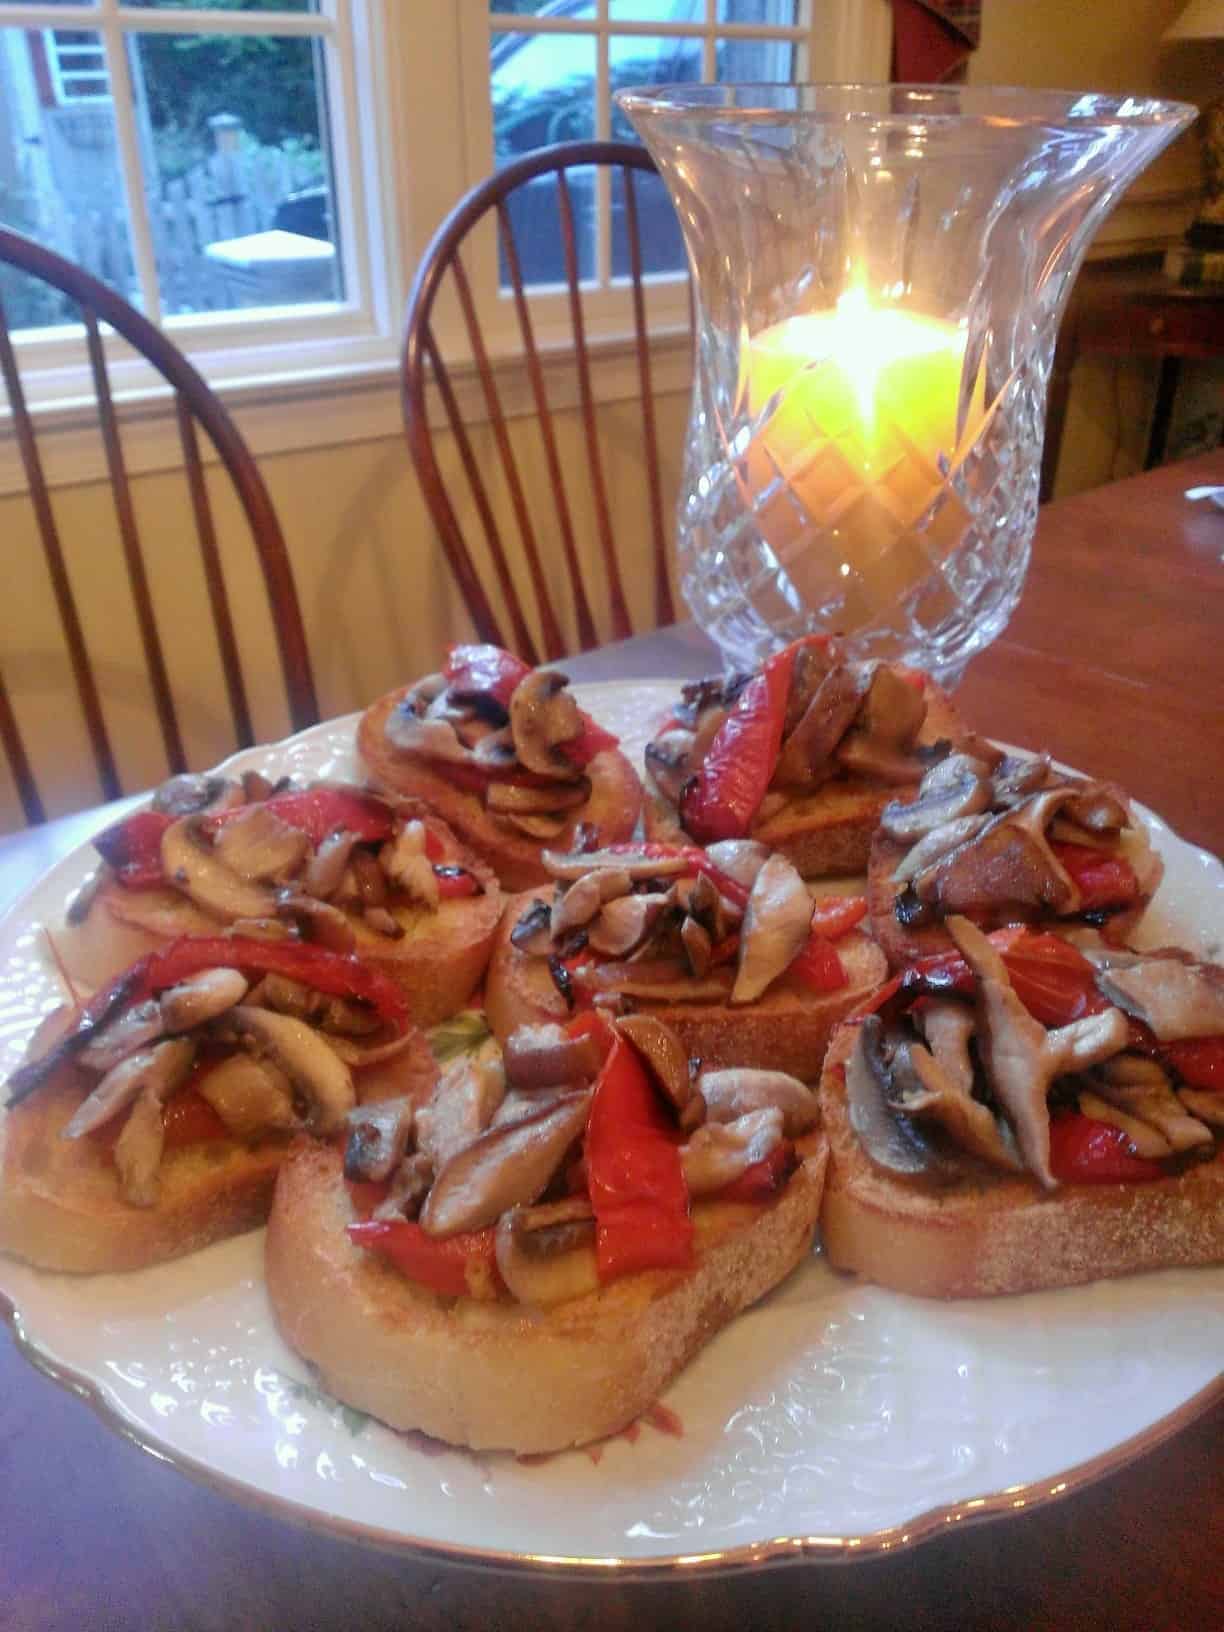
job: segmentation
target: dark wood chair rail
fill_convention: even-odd
[[[0,1619],[11,1632],[67,1632],[184,1627],[200,1632],[289,1627],[521,1632],[645,1632],[649,1628],[698,1627],[703,1632],[845,1627],[859,1631],[1178,1632],[1224,1625],[1224,1583],[1219,1544],[1224,1511],[1224,1405],[1139,1461],[1065,1498],[980,1526],[958,1524],[918,1548],[854,1564],[638,1585],[495,1574],[380,1553],[249,1510],[125,1444],[31,1367],[0,1334]],[[1224,514],[1182,498],[1186,486],[1224,480],[1224,454],[1217,453],[1051,505],[1040,514],[1029,584],[1006,635],[971,663],[957,700],[973,725],[1119,780],[1197,844],[1224,852]],[[716,661],[710,645],[689,624],[588,654],[571,664],[575,679],[698,677]],[[7,902],[38,872],[102,824],[107,815],[95,811],[0,841],[0,900]]]
[[[600,637],[625,638],[632,632],[599,437],[580,278],[577,235],[569,175],[580,165],[619,171],[624,189],[635,351],[640,387],[643,465],[648,486],[655,623],[668,625],[675,617],[668,567],[669,529],[665,524],[645,303],[635,175],[656,173],[654,163],[642,148],[626,142],[586,141],[552,145],[505,166],[466,195],[442,223],[422,258],[408,302],[401,377],[406,438],[427,504],[454,576],[481,638],[512,647],[533,662],[562,656],[570,649],[562,630],[555,593],[560,567],[571,588],[578,650],[590,649]],[[520,255],[507,202],[519,188],[544,175],[555,175],[571,334],[585,449],[584,472],[594,506],[602,585],[586,583]],[[471,232],[493,211],[508,274],[552,500],[551,507],[529,503],[461,250]],[[448,283],[458,300],[513,517],[514,535],[495,517],[490,481],[475,453],[433,322],[436,303]],[[432,377],[456,446],[470,504],[448,491],[436,453],[427,387]],[[509,622],[508,636],[488,594],[472,545],[472,533],[481,535]],[[530,582],[534,621],[525,606],[513,569],[521,558]],[[594,608],[608,607],[609,626],[598,630]],[[479,525],[466,530],[460,514],[473,508]],[[560,561],[547,556],[554,533],[560,544]]]
[[[60,291],[78,305],[84,327],[100,433],[132,599],[168,769],[179,773],[187,764],[146,564],[107,366],[102,324],[110,327],[151,363],[173,391],[185,475],[237,747],[253,742],[251,714],[197,431],[202,426],[229,477],[250,528],[271,608],[291,719],[298,730],[318,720],[318,707],[303,623],[286,546],[266,485],[232,418],[197,370],[167,337],[111,289],[75,265],[25,237],[0,228],[0,262]],[[70,578],[39,446],[37,416],[30,410],[21,377],[19,353],[0,297],[0,367],[15,437],[45,558],[78,700],[87,728],[99,784],[106,798],[118,797],[121,786],[95,672]],[[0,674],[0,736],[28,823],[43,822],[46,814],[12,702]]]

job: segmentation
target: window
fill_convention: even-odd
[[[629,135],[610,103],[615,87],[647,78],[879,77],[887,71],[888,0],[40,0],[0,0],[0,222],[38,238],[101,277],[164,326],[209,378],[244,406],[243,426],[257,452],[398,432],[395,368],[406,287],[432,231],[466,189],[512,156],[565,134]],[[87,444],[85,351],[74,311],[21,295],[1,268],[0,279],[35,404],[62,416],[66,470]],[[595,288],[590,336],[614,336],[623,325],[625,252],[616,192],[590,191],[583,264]],[[680,238],[660,183],[650,206],[651,321],[681,324],[684,295]],[[496,244],[490,236],[474,277],[478,298],[506,316],[504,354],[516,346],[510,304],[500,297]],[[157,419],[156,378],[113,345],[116,393],[151,392],[145,417]],[[22,484],[0,396],[0,494]],[[169,425],[148,455],[144,469],[176,457]],[[545,257],[532,271],[546,317],[553,273]]]

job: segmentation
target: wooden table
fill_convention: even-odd
[[[10,1632],[105,1628],[378,1628],[395,1625],[435,1629],[700,1627],[704,1631],[795,1626],[872,1628],[993,1627],[1203,1628],[1224,1625],[1224,1404],[1140,1462],[1061,1501],[999,1523],[955,1530],[911,1551],[860,1563],[645,1585],[508,1577],[376,1553],[246,1510],[122,1442],[0,1340],[0,1623]],[[1224,850],[1224,514],[1182,500],[1189,484],[1224,481],[1224,454],[1187,462],[1057,504],[1042,513],[1027,592],[1007,635],[973,663],[957,698],[972,724],[1123,782],[1200,845]],[[570,672],[582,679],[703,673],[711,651],[693,629],[678,628],[573,662]],[[0,842],[0,899],[5,900],[98,824],[97,813]]]

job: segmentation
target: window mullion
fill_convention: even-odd
[[[597,11],[595,105],[595,132],[597,140],[609,139],[611,128],[610,101],[610,42],[608,24],[608,0],[599,0]],[[595,169],[596,222],[596,280],[600,288],[608,287],[611,277],[611,180],[609,166],[599,164]]]
[[[124,33],[116,15],[116,0],[100,0],[98,24],[102,37],[110,80],[120,168],[127,208],[133,255],[141,289],[143,310],[151,322],[161,323],[162,314],[157,265],[135,114],[135,103]]]

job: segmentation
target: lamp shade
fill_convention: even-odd
[[[1161,38],[1167,42],[1198,40],[1224,39],[1224,0],[1190,0]]]

